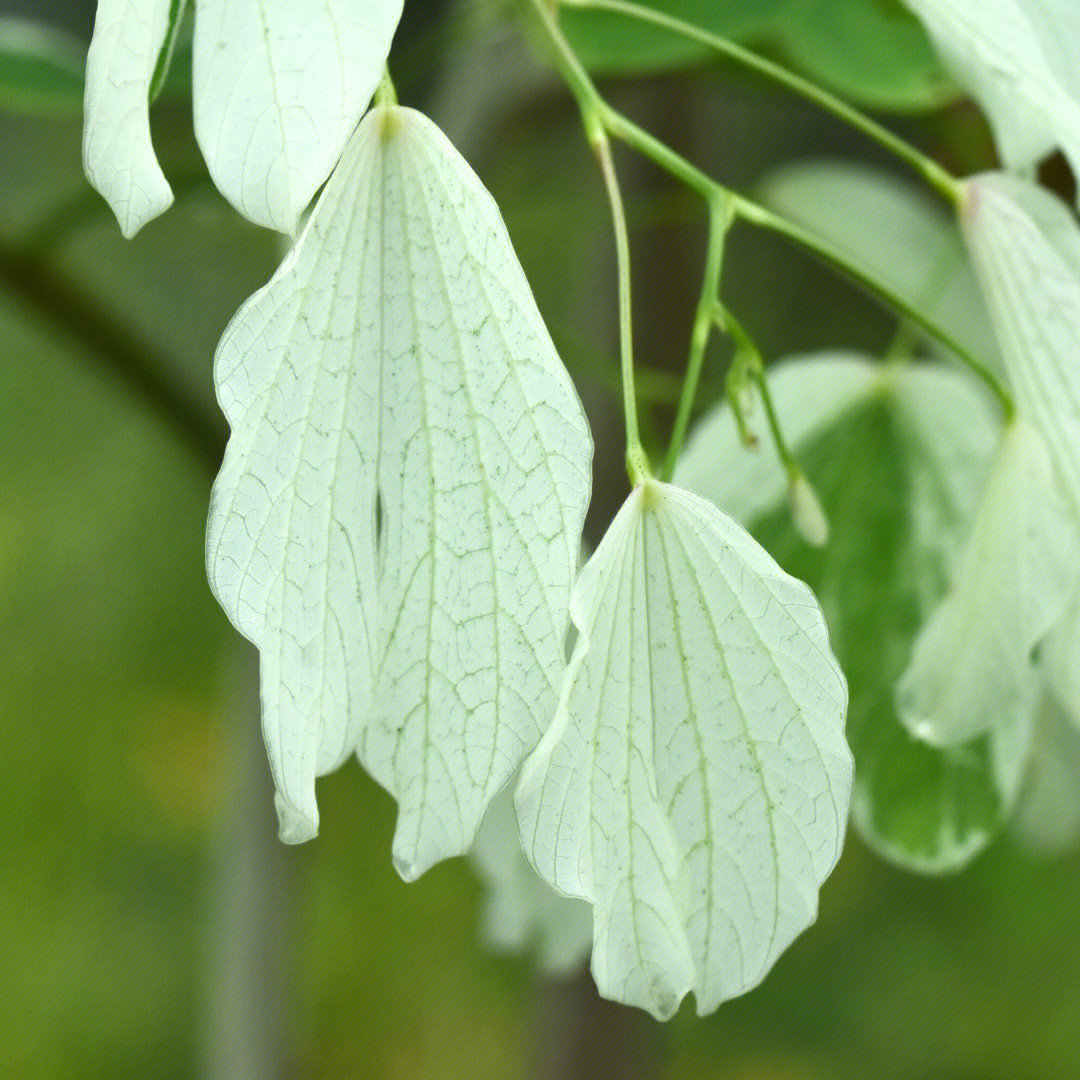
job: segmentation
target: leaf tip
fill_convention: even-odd
[[[318,836],[318,822],[317,815],[305,814],[280,792],[275,792],[274,801],[279,823],[279,838],[281,842],[292,845],[304,843]]]
[[[789,482],[788,493],[789,507],[793,524],[800,535],[812,547],[824,547],[829,541],[829,522],[816,491],[803,473],[800,471],[793,474]]]

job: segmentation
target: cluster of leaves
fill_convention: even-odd
[[[958,209],[960,236],[884,193],[880,211],[931,237],[914,265],[840,234],[843,262],[929,324],[976,316],[957,336],[1000,399],[942,363],[829,354],[763,368],[747,337],[715,297],[729,216],[761,214],[712,185],[709,265],[689,371],[690,405],[709,331],[724,329],[738,345],[729,401],[700,422],[668,483],[654,477],[636,439],[627,276],[622,281],[630,495],[580,574],[576,562],[590,489],[592,444],[584,412],[539,314],[495,203],[432,120],[398,105],[384,69],[402,2],[248,5],[196,0],[192,84],[196,134],[216,186],[245,217],[296,238],[272,280],[241,307],[217,349],[214,383],[232,434],[211,502],[206,554],[211,587],[235,626],[260,648],[263,719],[283,840],[306,841],[318,832],[315,780],[354,754],[399,803],[393,860],[406,880],[469,848],[497,888],[491,924],[510,943],[540,932],[550,964],[564,966],[589,947],[600,992],[668,1018],[692,989],[701,1013],[754,986],[816,914],[818,890],[839,857],[851,802],[856,824],[879,850],[910,867],[940,871],[963,865],[1009,818],[1044,845],[1070,842],[1075,827],[1080,706],[1080,232],[1070,211],[1031,182],[998,172],[959,182],[930,169]],[[1069,51],[1080,23],[1065,0],[909,1],[955,77],[988,111],[1008,166],[1025,172],[1054,146],[1072,155],[1080,128],[1080,101]],[[184,19],[183,2],[101,0],[86,72],[85,171],[131,236],[173,197],[153,152],[148,113]],[[605,171],[624,271],[628,255],[606,129],[669,162],[676,156],[608,112],[547,8],[536,0]],[[606,45],[602,22],[635,6],[596,2],[597,12],[568,11],[567,31],[590,39],[612,68],[643,47],[631,37]],[[913,16],[859,5],[871,41],[876,19],[896,20],[927,55],[924,104],[947,92]],[[814,187],[845,180],[813,172],[776,181],[772,201],[815,208]],[[746,392],[761,394],[775,448],[745,456]],[[652,63],[682,62],[689,55],[652,36]],[[1077,25],[1066,42],[1044,7]],[[874,670],[859,664],[868,634],[876,642]],[[812,26],[818,6],[807,0],[793,7]],[[856,199],[877,190],[848,175]],[[819,213],[813,237],[838,227]],[[978,329],[988,310],[997,345]],[[506,787],[521,768],[512,808]]]

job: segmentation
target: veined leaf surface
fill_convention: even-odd
[[[839,856],[845,830],[852,764],[843,733],[847,687],[829,647],[822,615],[809,588],[784,573],[741,527],[706,501],[679,488],[649,480],[632,492],[575,585],[571,615],[580,633],[555,719],[523,769],[516,800],[524,847],[535,868],[561,892],[586,899],[594,906],[592,970],[601,994],[668,1018],[692,989],[701,1015],[759,983],[785,948],[816,917],[818,889]]]
[[[233,0],[197,0],[193,63],[195,132],[216,186],[242,214],[257,223],[292,235],[302,212],[330,173],[369,102],[381,76],[402,9],[402,0],[316,0],[310,3],[282,0],[237,3]]]
[[[218,347],[217,392],[233,433],[211,503],[207,565],[214,592],[237,627],[261,648],[264,729],[275,780],[283,839],[303,841],[316,833],[315,779],[353,752],[400,803],[394,858],[407,879],[470,845],[486,807],[545,729],[556,705],[570,590],[590,484],[591,441],[579,400],[547,334],[496,207],[474,174],[432,122],[410,109],[376,108],[362,122],[298,241],[269,284],[243,306]]]
[[[1080,7],[1072,0],[904,0],[922,22],[950,72],[987,113],[1002,159],[1009,169],[1025,171],[1056,148],[1062,149],[1075,171],[1080,170]]]
[[[851,817],[865,841],[879,853],[905,868],[940,874],[966,864],[991,839],[1013,809],[1000,783],[1012,790],[1023,770],[1025,749],[1000,732],[951,748],[934,748],[912,738],[896,717],[892,687],[909,660],[913,638],[955,574],[981,495],[1001,424],[993,401],[968,374],[936,364],[886,365],[859,355],[821,354],[781,361],[766,373],[775,404],[795,455],[817,491],[833,527],[829,543],[821,549],[809,547],[793,527],[786,504],[784,472],[767,438],[752,452],[742,446],[731,412],[724,404],[705,416],[692,432],[674,477],[732,510],[787,570],[812,585],[823,607],[833,647],[851,686],[846,733],[857,763]]]
[[[83,166],[90,183],[110,203],[125,238],[134,236],[145,223],[164,212],[173,202],[172,192],[154,153],[150,129],[150,91],[158,60],[170,29],[171,0],[99,0],[91,45],[87,56],[83,140]]]

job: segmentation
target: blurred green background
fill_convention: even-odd
[[[182,58],[153,114],[156,146],[178,203],[128,244],[80,174],[79,66],[93,4],[21,0],[0,5],[0,577],[0,791],[4,825],[0,863],[0,1075],[22,1078],[486,1078],[637,1077],[799,1080],[857,1077],[968,1080],[1080,1078],[1080,857],[1035,861],[1005,836],[960,876],[930,881],[890,868],[853,837],[822,894],[820,923],[796,943],[761,988],[700,1021],[689,1002],[668,1026],[598,1000],[586,975],[555,983],[538,975],[528,957],[493,957],[478,942],[480,887],[463,859],[442,865],[409,887],[391,869],[392,801],[353,764],[321,782],[322,837],[299,850],[278,845],[255,704],[254,658],[214,604],[204,581],[202,543],[208,487],[225,433],[212,401],[212,349],[235,307],[270,275],[279,253],[276,238],[244,223],[210,188],[192,137]],[[626,491],[616,384],[613,253],[602,192],[567,96],[516,30],[514,4],[408,2],[392,65],[403,99],[422,105],[447,129],[496,196],[555,339],[581,390],[597,441],[596,492],[588,526],[593,543]],[[569,28],[616,103],[720,178],[749,192],[776,166],[821,155],[883,164],[866,145],[799,101],[669,39],[583,16]],[[954,101],[921,36],[889,0],[669,0],[663,5],[747,40],[858,99],[959,172],[993,162],[985,126],[967,105]],[[621,156],[633,232],[639,351],[647,437],[665,437],[698,289],[703,238],[700,206],[639,161]],[[736,233],[725,268],[725,296],[770,357],[838,344],[883,352],[896,329],[893,316],[773,237]],[[59,27],[72,37],[49,42],[52,67],[25,60],[26,22]],[[717,396],[717,364],[713,364],[701,400]]]

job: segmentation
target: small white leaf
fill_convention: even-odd
[[[592,937],[591,909],[584,901],[559,895],[529,866],[523,853],[513,806],[513,787],[509,784],[493,801],[485,816],[470,854],[470,858],[485,886],[483,909],[483,937],[489,947],[498,952],[520,952],[535,947],[540,968],[549,975],[562,976],[581,968],[590,948]]]
[[[215,183],[224,196],[250,220],[285,233],[294,234],[299,217],[330,173],[369,102],[381,76],[402,9],[402,0],[320,0],[316,3],[299,3],[294,0],[262,0],[258,3],[229,0],[196,0],[196,22],[193,51],[194,130]]]
[[[1080,275],[1080,230],[1063,204],[1034,186],[996,174],[985,174],[968,182],[960,220],[990,309],[1020,413],[1041,429],[1080,524]]]
[[[159,165],[152,146],[149,114],[151,81],[169,28],[170,0],[99,0],[91,45],[87,56],[83,140],[83,168],[91,184],[108,201],[126,238],[132,237],[150,220],[164,212],[173,202],[173,193]]]
[[[1069,850],[1080,842],[1080,734],[1075,725],[1075,718],[1068,716],[1052,695],[1046,695],[1037,711],[1029,764],[1013,825],[1014,830],[1027,845],[1040,854],[1051,855]]]
[[[827,517],[816,492],[803,473],[799,472],[789,484],[788,501],[793,524],[800,535],[810,546],[823,547],[829,540],[829,525]]]
[[[264,725],[285,839],[302,841],[316,833],[315,777],[333,769],[353,751],[400,803],[393,855],[403,877],[414,878],[433,862],[468,849],[487,805],[536,742],[555,709],[570,591],[590,484],[591,441],[577,394],[551,343],[496,206],[473,173],[433,123],[411,109],[374,109],[361,123],[295,247],[267,286],[244,304],[220,343],[215,368],[218,396],[233,432],[211,502],[207,567],[215,594],[238,629],[261,648]]]
[[[1080,171],[1080,7],[1072,0],[904,0],[909,8],[920,18],[949,70],[985,111],[993,129],[1001,157],[1009,169],[1025,171],[1056,148],[1061,148],[1075,171]]]
[[[953,588],[931,616],[916,639],[911,661],[896,687],[898,715],[914,736],[937,745],[955,745],[992,729],[1026,730],[1040,695],[1041,681],[1032,652],[1060,617],[1077,576],[1075,529],[1069,508],[1060,495],[1052,462],[1039,432],[1024,420],[1016,420],[1004,432]]]
[[[843,735],[846,686],[829,646],[819,607],[807,587],[784,573],[741,527],[709,503],[678,488],[650,480],[633,491],[575,586],[571,614],[580,634],[554,722],[524,766],[516,800],[524,848],[535,868],[560,891],[587,899],[594,907],[593,973],[601,994],[668,1018],[692,989],[701,1015],[758,984],[789,943],[816,918],[818,888],[839,856],[846,823],[853,766]]]
[[[1078,591],[1065,613],[1048,636],[1043,645],[1043,660],[1049,689],[1080,728],[1080,591]]]

